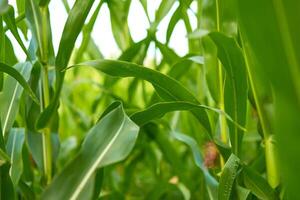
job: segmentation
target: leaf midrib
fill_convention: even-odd
[[[104,157],[107,152],[108,152],[110,148],[114,143],[120,134],[122,129],[123,129],[125,122],[126,118],[124,117],[123,116],[123,120],[120,127],[117,131],[115,135],[108,144],[106,148],[105,148],[97,159],[94,163],[90,168],[86,174],[83,178],[82,180],[75,189],[74,193],[73,194],[70,198],[70,200],[76,200],[82,190],[88,181],[99,164]]]

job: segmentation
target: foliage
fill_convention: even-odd
[[[300,1],[284,0],[161,0],[153,18],[148,8],[152,1],[138,0],[149,23],[146,37],[138,42],[133,40],[128,21],[132,0],[77,0],[70,6],[67,0],[61,0],[68,14],[57,51],[53,48],[52,31],[50,16],[56,13],[48,8],[52,0],[17,0],[14,7],[6,0],[0,0],[0,199],[62,199],[209,199],[213,200],[244,199],[298,199],[299,148],[300,78],[300,36],[299,20]],[[113,37],[121,52],[117,59],[105,58],[91,35],[97,19],[103,17],[100,12],[104,5],[109,9]],[[187,33],[188,53],[180,57],[169,45],[177,25],[182,20]],[[164,42],[159,40],[156,33],[166,16],[170,16]],[[14,45],[18,45],[27,57],[23,60],[16,56]],[[153,57],[148,57],[153,45],[155,50]],[[82,38],[80,45],[75,45],[81,34]]]

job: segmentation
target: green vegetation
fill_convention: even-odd
[[[167,199],[232,200],[261,199],[265,200],[284,199],[290,200],[299,199],[300,137],[300,0],[162,0],[152,19],[147,8],[153,0],[137,0],[150,23],[146,38],[138,42],[133,41],[127,20],[132,0],[77,0],[71,7],[66,0],[61,0],[68,15],[56,53],[53,46],[50,18],[56,12],[48,7],[53,0],[16,0],[16,6],[9,5],[8,0],[0,0],[0,198],[5,200],[24,199],[30,200],[39,199],[59,200],[96,199]],[[113,36],[122,54],[117,59],[105,58],[91,35],[97,19],[102,17],[99,13],[104,5],[109,9]],[[187,33],[188,53],[181,58],[169,45],[176,25],[182,21]],[[166,42],[159,41],[155,33],[167,15],[171,16],[167,25]],[[26,59],[20,61],[15,54],[15,43],[25,53]],[[152,45],[156,50],[152,58],[147,57]],[[74,45],[80,34],[82,39],[78,47]]]

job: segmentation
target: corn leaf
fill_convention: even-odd
[[[22,86],[27,90],[32,97],[36,98],[33,93],[26,81],[29,79],[32,65],[28,62],[18,64],[13,68],[3,64],[1,64],[0,70],[7,73],[11,75],[5,78],[3,91],[0,94],[0,103],[1,101],[0,108],[1,120],[3,128],[3,133],[7,132],[11,127],[14,121],[17,114],[21,96],[23,90]]]
[[[73,66],[89,66],[93,67],[102,72],[112,76],[123,77],[136,77],[147,81],[151,83],[162,98],[167,101],[185,101],[198,104],[198,100],[184,87],[180,83],[174,79],[165,75],[154,70],[131,63],[120,61],[104,60],[100,61],[94,60],[96,61],[90,61],[75,65]],[[210,125],[208,121],[207,113],[202,110],[192,111],[192,112],[200,122],[206,130],[208,134],[211,134]]]
[[[300,18],[299,12],[300,2],[291,0],[281,1],[265,0],[261,1],[256,0],[252,1],[236,1],[239,14],[239,24],[244,48],[247,53],[247,58],[251,63],[255,63],[262,78],[270,81],[272,85],[272,91],[274,91],[275,101],[275,116],[274,131],[277,139],[280,159],[281,176],[276,168],[278,164],[273,163],[269,168],[268,176],[272,187],[277,187],[282,176],[284,182],[287,186],[287,194],[289,198],[293,199],[297,198],[299,193],[297,185],[298,176],[295,176],[295,171],[299,171],[299,152],[300,150],[298,142],[300,137],[296,130],[300,128],[298,117],[300,110],[300,58],[299,53],[300,45],[299,38],[300,30],[297,24]],[[266,154],[267,163],[272,159]],[[254,18],[249,19],[250,12]]]
[[[217,46],[218,52],[218,56],[224,67],[226,71],[225,92],[225,111],[232,117],[234,121],[238,122],[240,125],[244,126],[246,122],[247,103],[248,93],[248,87],[247,82],[246,69],[244,60],[242,52],[233,38],[229,38],[219,33],[210,33],[209,35]],[[236,127],[229,123],[230,135],[230,139],[234,153],[238,155],[240,152],[243,135],[243,131],[240,130]]]
[[[79,196],[93,177],[97,169],[122,160],[129,154],[135,143],[139,129],[125,114],[120,103],[119,106],[104,116],[88,133],[82,145],[80,150],[75,159],[70,162],[54,179],[51,184],[46,190],[43,195],[43,199],[84,199],[87,197],[79,198]]]
[[[236,156],[233,154],[231,154],[225,165],[223,171],[222,169],[222,174],[219,182],[218,199],[221,200],[227,200],[231,199],[232,191],[234,187],[234,182],[236,178],[238,173],[238,169],[240,164],[240,159]]]
[[[23,172],[23,167],[22,152],[23,146],[25,139],[25,130],[22,128],[12,128],[10,132],[6,146],[6,150],[8,155],[10,155],[11,165],[10,171],[9,173],[11,177],[12,181],[15,186],[17,186]]]

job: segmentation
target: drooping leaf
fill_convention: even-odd
[[[22,86],[34,96],[34,95],[26,81],[29,79],[32,66],[29,62],[24,62],[26,63],[20,63],[14,66],[14,69],[11,67],[1,64],[0,71],[1,69],[5,72],[7,72],[13,76],[11,77],[9,76],[5,79],[3,91],[0,94],[0,103],[1,101],[0,108],[1,120],[3,128],[3,133],[6,133],[11,127],[15,119],[16,115],[18,111],[21,95],[23,91],[23,90]],[[22,82],[22,85],[18,84]]]
[[[19,72],[19,71],[14,68],[9,66],[2,63],[0,63],[0,71],[5,73],[7,74],[16,80],[23,88],[35,102],[36,103],[38,104],[39,103],[37,98],[27,82],[26,81],[24,77],[23,77],[24,75]],[[29,68],[28,66],[27,68]]]
[[[203,105],[199,105],[187,102],[177,101],[173,102],[165,102],[157,103],[151,106],[145,110],[134,113],[129,117],[134,121],[134,122],[140,126],[150,122],[152,120],[157,119],[162,117],[167,113],[175,111],[194,110],[204,109],[205,110],[209,110],[225,116],[228,120],[240,129],[245,129],[231,119],[231,117],[221,111],[221,110],[207,106]]]
[[[9,6],[8,10],[3,16],[3,18],[7,26],[15,38],[26,55],[27,55],[30,59],[29,54],[20,36],[17,28],[15,19],[14,14],[14,8],[10,6]]]
[[[244,167],[242,173],[245,186],[254,194],[259,198],[261,199],[272,200],[276,199],[276,197],[275,192],[267,182],[265,179],[252,169],[248,167]]]
[[[174,79],[163,74],[157,71],[128,62],[108,60],[97,60],[93,61],[89,61],[79,64],[73,66],[90,66],[95,68],[100,71],[112,76],[123,77],[134,77],[142,79],[147,81],[151,83],[162,98],[167,101],[185,101],[198,104],[198,100],[184,87],[180,83]],[[192,111],[197,118],[206,130],[208,134],[211,134],[210,130],[210,126],[206,112],[202,110],[198,110],[196,111]]]
[[[121,105],[121,104],[105,116],[89,131],[83,143],[79,152],[74,160],[72,161],[56,176],[51,184],[43,194],[43,199],[77,199],[83,190],[94,175],[97,169],[122,160],[129,154],[135,143],[139,129],[125,114]]]

